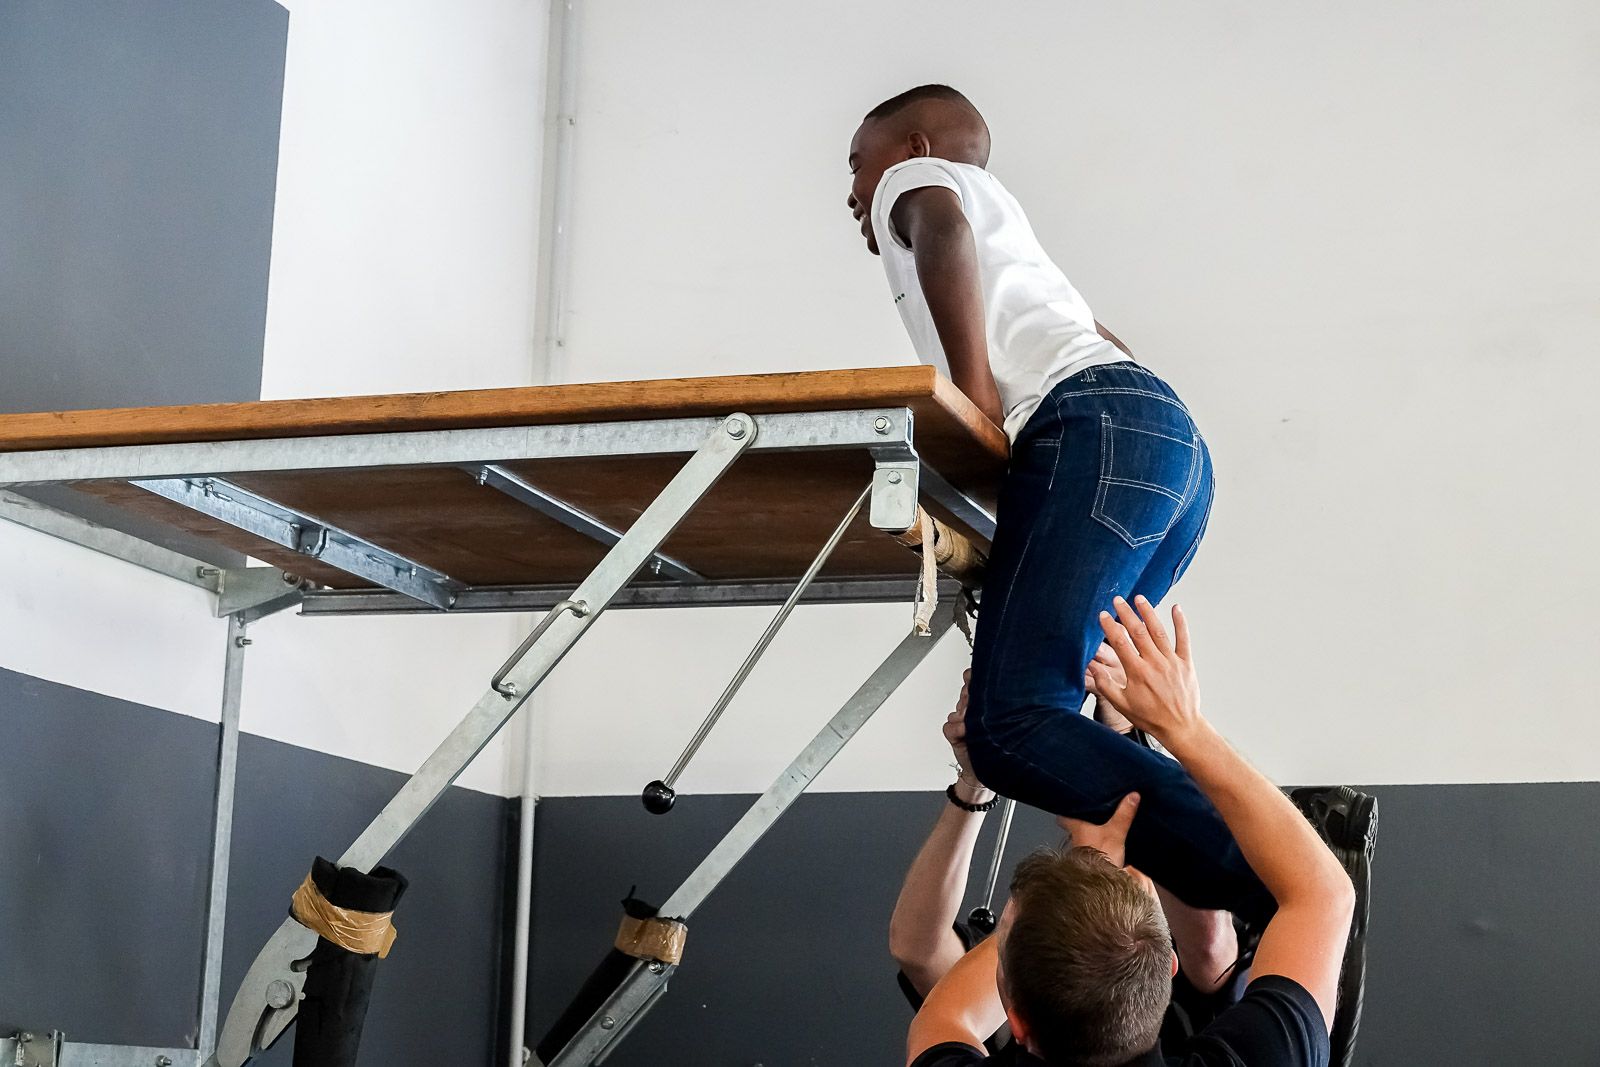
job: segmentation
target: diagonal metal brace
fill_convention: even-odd
[[[390,852],[509,719],[688,514],[757,437],[757,423],[749,415],[735,414],[722,421],[610,552],[569,597],[590,607],[585,615],[563,612],[502,676],[502,690],[488,688],[469,713],[342,856],[338,865],[368,871]],[[205,1067],[240,1067],[277,1040],[294,1020],[305,981],[304,962],[316,945],[317,935],[288,918],[268,942],[245,975],[220,1034],[218,1049]]]

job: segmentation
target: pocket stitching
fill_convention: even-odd
[[[1102,447],[1101,475],[1098,481],[1094,505],[1091,510],[1091,517],[1112,530],[1131,548],[1137,548],[1165,537],[1195,501],[1183,501],[1197,481],[1197,469],[1201,466],[1197,432],[1189,442],[1125,425],[1121,428],[1147,433],[1189,447],[1193,453],[1183,496],[1174,496],[1169,489],[1125,479],[1114,479],[1109,475],[1114,466],[1114,423],[1110,414],[1101,412]],[[1123,526],[1104,512],[1108,487],[1115,484],[1155,491],[1180,505],[1164,530],[1137,538]]]

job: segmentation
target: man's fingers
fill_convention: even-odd
[[[1091,662],[1086,673],[1091,681],[1090,690],[1096,698],[1105,702],[1120,714],[1126,714],[1125,690],[1116,680],[1108,668],[1098,662]]]
[[[1126,599],[1120,597],[1114,598],[1114,606],[1119,621],[1130,637],[1134,647],[1141,658],[1148,658],[1158,655],[1159,651],[1152,641],[1144,622]]]
[[[1153,644],[1165,657],[1171,655],[1173,651],[1166,629],[1154,605],[1143,595],[1135,597],[1135,605]]]
[[[1186,617],[1180,606],[1174,605],[1172,609],[1173,626],[1175,635],[1175,646],[1174,650],[1177,657],[1187,662],[1191,662],[1191,652],[1190,635]]]
[[[1139,653],[1127,631],[1109,612],[1101,611],[1099,618],[1101,627],[1106,636],[1106,643],[1113,651],[1125,668],[1139,658]]]
[[[1139,794],[1135,792],[1129,794],[1123,798],[1107,823],[1108,827],[1117,831],[1125,836],[1129,829],[1139,806],[1140,800]]]
[[[1094,659],[1111,667],[1119,666],[1119,660],[1115,653],[1109,645],[1102,642],[1095,652]]]

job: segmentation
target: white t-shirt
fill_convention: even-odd
[[[913,253],[893,230],[889,214],[900,196],[913,189],[935,185],[955,190],[974,236],[985,312],[989,361],[1004,410],[1004,430],[1013,441],[1050,390],[1061,381],[1089,367],[1126,360],[1128,356],[1098,334],[1090,307],[1040,246],[1020,205],[992,174],[979,167],[935,158],[916,158],[887,169],[874,196],[871,222],[895,302],[920,359],[950,377],[950,370],[917,275]]]

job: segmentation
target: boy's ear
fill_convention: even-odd
[[[919,131],[912,131],[908,137],[911,158],[923,158],[932,156],[931,143],[927,135]]]

